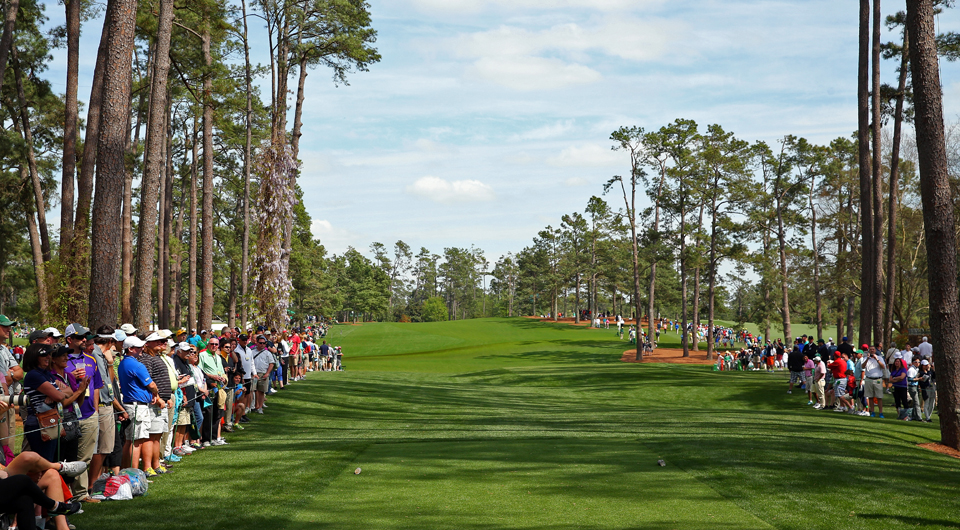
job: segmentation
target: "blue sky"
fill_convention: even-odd
[[[397,240],[438,253],[450,246],[483,248],[491,262],[504,252],[521,250],[546,225],[558,226],[561,215],[583,210],[590,196],[601,194],[604,181],[628,170],[626,156],[610,151],[609,134],[622,125],[637,125],[653,130],[681,116],[705,125],[716,122],[745,140],[774,142],[785,134],[799,135],[821,144],[856,130],[857,2],[851,1],[469,0],[372,0],[371,10],[382,60],[367,72],[351,74],[349,86],[333,86],[329,71],[313,70],[308,77],[301,154],[303,162],[301,182],[315,235],[335,254],[351,246],[364,251],[375,240],[391,246]],[[960,88],[959,64],[942,64],[947,122],[956,121]],[[99,29],[84,29],[86,80],[81,78],[81,98],[88,93]],[[63,53],[57,53],[48,73],[54,81],[63,79]],[[940,30],[957,29],[960,17],[950,11],[939,18]],[[49,2],[50,23],[58,23],[62,6]],[[893,83],[895,63],[883,63],[884,79]],[[268,59],[261,46],[254,48],[254,61],[265,63]],[[617,207],[616,195],[606,199]]]

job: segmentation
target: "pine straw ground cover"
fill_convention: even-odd
[[[811,529],[878,528],[944,528],[960,526],[960,461],[916,446],[940,440],[937,425],[873,419],[811,410],[802,396],[785,394],[785,375],[760,372],[717,373],[706,366],[620,363],[625,344],[609,332],[521,319],[486,319],[432,324],[375,324],[335,327],[327,339],[344,347],[344,373],[314,373],[270,399],[266,416],[255,415],[247,430],[229,436],[230,446],[206,449],[184,460],[171,475],[157,478],[146,498],[91,506],[73,520],[79,528],[169,529],[367,529],[620,528],[683,529],[768,528]]]

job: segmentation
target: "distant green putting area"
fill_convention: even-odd
[[[146,498],[89,506],[74,520],[78,528],[263,530],[268,528],[325,529],[494,529],[498,528],[597,529],[932,529],[960,527],[960,461],[916,446],[939,441],[938,424],[914,423],[811,410],[803,393],[786,394],[786,373],[713,372],[710,366],[619,362],[628,345],[611,331],[517,318],[422,324],[381,323],[333,327],[326,341],[343,347],[345,372],[315,372],[269,399],[265,416],[252,414],[246,430],[226,436],[231,445],[205,449],[179,463],[172,475],[157,477]]]

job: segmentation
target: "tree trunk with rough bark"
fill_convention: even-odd
[[[202,50],[205,68],[203,83],[203,156],[202,237],[200,253],[202,261],[200,310],[198,328],[210,330],[212,324],[213,304],[213,242],[214,228],[213,203],[213,125],[212,64],[209,10],[204,15],[202,38]]]
[[[60,250],[61,263],[72,253],[72,247],[74,216],[74,184],[76,179],[78,110],[79,39],[80,34],[80,0],[65,0],[65,19],[67,57],[67,67],[64,114],[64,143],[62,155],[61,193]]]
[[[654,327],[655,295],[657,264],[657,256],[655,252],[652,258],[651,263],[650,279],[648,289],[648,337],[651,343],[656,340]],[[654,206],[654,232],[659,243],[661,204],[662,194],[666,179],[665,167],[661,166],[660,177],[660,181]]]
[[[194,328],[198,325],[197,312],[197,271],[198,221],[197,195],[198,169],[199,162],[198,147],[199,125],[195,115],[193,124],[192,145],[192,162],[191,169],[189,210],[190,214],[190,229],[188,277],[188,323],[187,328]]]
[[[166,117],[166,125],[167,135],[165,141],[164,185],[161,189],[164,198],[162,211],[163,225],[163,230],[159,232],[163,243],[163,251],[160,255],[160,277],[163,281],[163,288],[158,291],[158,297],[162,300],[161,307],[161,313],[165,328],[169,329],[173,327],[173,312],[171,276],[171,262],[173,238],[173,178],[174,180],[172,155],[173,147],[173,137],[171,125],[171,110],[168,106]]]
[[[886,277],[886,294],[884,312],[883,340],[885,345],[890,345],[893,339],[892,334],[894,304],[896,293],[896,261],[897,243],[896,230],[898,203],[899,171],[901,134],[906,85],[909,63],[909,31],[904,27],[904,34],[897,95],[894,116],[894,126],[891,153],[888,212],[889,210],[887,248]]]
[[[73,234],[67,268],[65,272],[68,291],[66,314],[68,320],[74,322],[87,322],[87,303],[89,296],[90,238],[88,233],[90,228],[90,210],[93,198],[94,179],[99,141],[105,72],[108,50],[109,26],[106,21],[109,20],[111,4],[108,4],[107,13],[102,30],[88,107],[85,136],[76,189],[76,209],[74,217]]]
[[[248,28],[246,16],[246,0],[241,0],[243,19],[243,32],[245,63],[245,88],[246,102],[245,125],[246,129],[244,149],[244,186],[243,209],[243,226],[241,268],[240,274],[241,278],[241,324],[243,329],[247,329],[249,312],[249,257],[250,219],[249,213],[251,170],[252,122],[252,77],[248,36]]]
[[[132,48],[134,44],[137,0],[111,0],[106,22],[109,26],[108,54],[105,63],[101,117],[102,125],[98,139],[97,172],[92,224],[91,270],[88,321],[93,330],[102,325],[115,325],[119,308],[120,255],[122,230],[120,220],[125,174],[126,118],[129,111]]]
[[[858,104],[858,151],[860,195],[861,243],[861,283],[859,335],[857,344],[870,343],[873,326],[873,281],[874,277],[873,264],[874,243],[873,228],[873,200],[870,155],[869,91],[870,27],[870,0],[860,0],[859,21]]]
[[[941,86],[938,63],[933,0],[909,0],[907,4],[907,26],[911,39],[910,54],[921,193],[928,262],[929,306],[933,353],[937,370],[937,388],[941,436],[941,444],[960,450],[960,304],[958,300],[956,240],[954,206],[949,177],[945,144]]]
[[[882,171],[881,118],[880,87],[880,49],[882,17],[879,0],[874,0],[873,18],[872,51],[872,165],[873,238],[874,237],[872,260],[873,314],[871,318],[873,327],[873,342],[881,341],[884,334],[883,325],[883,302],[884,298],[882,276],[883,266],[883,224]],[[884,343],[884,348],[888,347],[890,343]]]
[[[158,24],[152,72],[144,173],[141,185],[141,208],[138,226],[138,249],[136,257],[136,280],[134,284],[134,325],[140,329],[148,329],[152,311],[152,290],[155,277],[155,248],[157,244],[158,202],[163,206],[160,195],[160,185],[165,167],[164,149],[167,135],[167,89],[170,64],[170,46],[174,14],[173,0],[161,0],[159,6]],[[164,308],[163,289],[163,275],[157,277],[159,308]],[[164,242],[160,239],[161,261]],[[163,320],[163,310],[158,317]]]

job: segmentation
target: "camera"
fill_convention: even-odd
[[[23,393],[16,393],[8,395],[0,395],[0,401],[12,406],[21,407],[25,407],[29,403],[29,399],[27,395]]]

